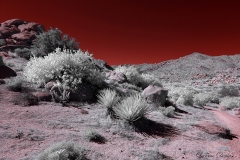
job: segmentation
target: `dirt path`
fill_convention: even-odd
[[[232,115],[224,111],[222,111],[215,109],[211,108],[211,112],[213,112],[217,119],[219,119],[223,125],[225,125],[230,129],[232,134],[238,138],[233,138],[233,140],[231,140],[230,144],[229,144],[232,150],[235,152],[234,159],[240,159],[240,117],[238,116]],[[208,108],[207,106],[206,108]]]

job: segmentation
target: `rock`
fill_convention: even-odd
[[[15,71],[8,67],[4,65],[0,66],[0,79],[2,79],[12,77],[16,77],[17,75]]]
[[[1,23],[0,28],[0,39],[1,39],[5,40],[5,44],[2,44],[0,48],[0,50],[13,50],[17,48],[30,48],[33,43],[36,39],[36,34],[38,34],[45,30],[44,26],[40,24],[32,22],[24,21],[17,19],[12,19]]]
[[[127,78],[126,75],[120,72],[116,73],[118,72],[112,71],[111,72],[107,72],[106,75],[106,77],[110,80],[114,80],[118,82],[118,83],[122,83],[127,82]]]
[[[235,108],[232,110],[234,115],[240,115],[240,108]]]
[[[52,97],[50,93],[48,92],[33,92],[32,94],[37,97],[39,101],[47,101],[51,102]]]
[[[168,92],[169,91],[165,89],[158,86],[149,85],[148,87],[143,90],[142,95],[143,96],[147,99],[149,103],[152,103],[158,106],[164,106],[164,104],[165,104]]]
[[[76,101],[81,101],[90,100],[92,99],[94,95],[92,90],[90,86],[88,84],[82,83],[78,85],[77,90],[75,90],[71,89],[70,91],[69,100]],[[57,86],[53,86],[50,91],[51,92],[55,92],[59,95],[57,96],[61,96],[61,94]]]
[[[7,52],[0,52],[0,55],[1,57],[11,57],[11,56],[9,56]],[[0,66],[1,66],[1,62],[0,62]],[[0,60],[1,61],[1,60]]]
[[[9,26],[1,26],[0,28],[0,32],[3,38],[6,38],[12,35],[13,34],[18,33],[21,31],[15,26],[11,26],[13,25]]]
[[[24,21],[17,19],[10,19],[12,20],[8,20],[4,22],[3,23],[2,25],[10,26],[13,25],[18,26],[24,23]]]
[[[3,66],[4,64],[2,58],[2,56],[0,56],[0,66]]]

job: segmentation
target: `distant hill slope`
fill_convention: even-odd
[[[198,74],[199,75],[205,75],[208,77],[212,77],[216,76],[217,73],[228,72],[228,70],[234,69],[235,68],[234,74],[236,75],[240,75],[240,54],[238,54],[230,56],[222,55],[224,56],[210,56],[196,52],[189,55],[174,60],[170,60],[155,64],[148,64],[132,65],[139,69],[140,73],[151,73],[158,77],[164,81],[175,82],[173,81],[180,82],[186,80],[191,80],[191,77]],[[125,65],[128,66],[130,65]]]

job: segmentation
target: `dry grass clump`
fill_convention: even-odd
[[[14,77],[10,79],[7,83],[7,89],[11,91],[17,92],[21,92],[22,90],[22,82],[23,82],[21,78],[19,77]]]
[[[20,105],[27,106],[38,105],[39,100],[38,99],[37,97],[29,93],[22,93],[14,97],[13,98],[11,101],[14,105]]]
[[[34,160],[87,160],[87,159],[84,154],[84,152],[85,150],[79,145],[73,142],[69,142],[63,141],[64,142],[59,142],[54,144],[35,157]]]
[[[91,129],[87,130],[85,130],[84,134],[83,132],[83,137],[89,141],[99,143],[105,143],[106,141],[106,139],[102,136],[95,130]]]

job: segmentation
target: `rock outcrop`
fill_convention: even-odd
[[[40,24],[33,22],[23,21],[19,19],[10,19],[12,20],[8,20],[0,24],[0,51],[4,51],[13,50],[17,48],[29,48],[35,40],[36,39],[36,35],[40,33],[45,30],[44,26]]]
[[[154,86],[150,85],[148,87],[143,90],[142,94],[146,99],[147,97],[148,102],[157,106],[163,106],[165,104],[168,92],[169,91],[165,89],[158,86]]]

